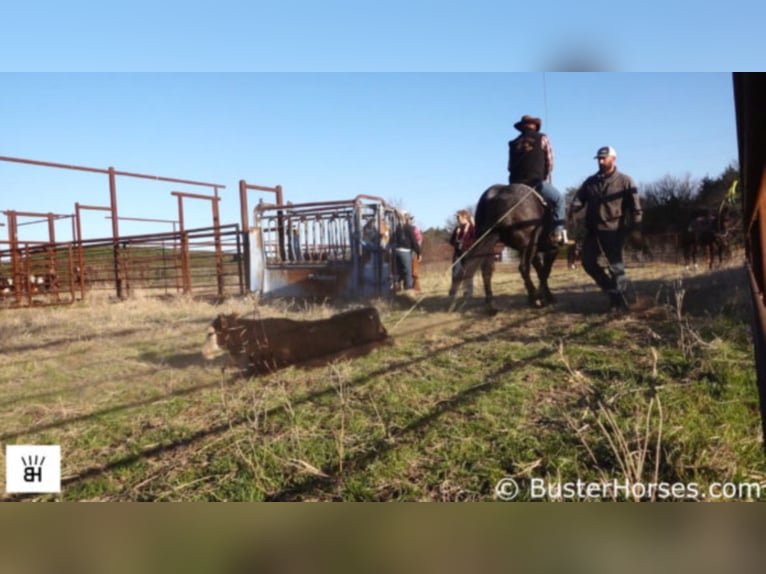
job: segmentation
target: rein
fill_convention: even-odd
[[[525,195],[515,203],[500,217],[494,222],[492,226],[473,242],[471,246],[463,253],[458,258],[448,269],[451,279],[452,271],[455,266],[459,263],[488,235],[497,227],[499,223],[512,213],[515,209],[531,195],[535,195],[544,203],[542,196],[533,188],[526,186],[529,188]],[[388,331],[392,334],[397,328],[415,309],[422,301],[426,295],[421,295],[404,314]],[[455,301],[458,294],[454,294],[450,310],[454,308]]]
[[[458,258],[450,267],[450,271],[468,255],[474,248],[477,245],[489,234],[496,228],[498,224],[508,216],[524,201],[532,194],[536,195],[542,201],[544,201],[541,195],[533,188],[529,187],[529,191],[505,212],[502,216],[498,218],[492,226],[473,242],[471,246],[463,253]]]

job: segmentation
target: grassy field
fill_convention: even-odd
[[[584,273],[560,265],[551,279],[558,305],[544,310],[527,309],[519,275],[512,269],[496,274],[497,317],[485,317],[480,298],[459,302],[456,310],[448,313],[447,274],[434,268],[424,276],[424,295],[416,305],[406,299],[376,302],[392,342],[363,356],[305,368],[293,367],[250,380],[222,367],[224,358],[205,364],[199,352],[208,323],[219,312],[299,318],[324,318],[345,307],[285,301],[265,303],[242,297],[216,305],[184,298],[154,299],[137,296],[120,303],[106,301],[56,308],[0,311],[0,443],[62,445],[62,493],[55,495],[13,495],[0,491],[5,500],[214,501],[306,500],[379,501],[494,501],[497,481],[511,477],[522,487],[517,499],[528,499],[531,478],[557,484],[576,481],[698,484],[701,491],[716,483],[766,483],[749,321],[750,305],[744,270],[734,263],[718,271],[689,273],[676,266],[629,268],[635,312],[625,317],[606,313],[606,300]],[[663,498],[634,492],[605,498]],[[758,498],[756,491],[738,492],[737,498]]]

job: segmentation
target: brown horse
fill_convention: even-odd
[[[582,257],[582,240],[576,240],[574,243],[570,244],[567,250],[567,263],[569,268],[573,270],[577,269],[578,265],[580,265]]]
[[[471,280],[477,269],[481,266],[487,308],[491,315],[498,312],[494,307],[491,280],[494,269],[494,247],[498,241],[518,251],[520,255],[519,270],[528,294],[529,305],[539,307],[555,302],[547,281],[559,249],[549,241],[549,234],[551,218],[539,195],[530,187],[520,184],[502,185],[498,184],[490,187],[482,194],[476,208],[476,241],[466,253],[461,269],[454,278],[451,292],[457,292],[461,282]],[[531,266],[535,268],[540,284],[536,288],[530,277]]]
[[[705,214],[696,217],[691,220],[686,230],[681,233],[679,239],[684,258],[684,263],[687,268],[692,266],[696,268],[697,264],[696,258],[698,249],[704,253],[707,263],[708,269],[712,269],[717,255],[718,265],[722,263],[724,254],[728,247],[725,221],[724,217]]]

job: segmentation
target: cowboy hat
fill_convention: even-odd
[[[525,124],[535,124],[538,131],[541,129],[541,119],[539,118],[533,117],[529,115],[523,115],[521,119],[513,125],[519,131],[523,131]]]

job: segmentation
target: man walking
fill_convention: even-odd
[[[623,245],[626,233],[630,230],[635,234],[640,234],[640,225],[642,217],[642,210],[637,190],[632,178],[618,171],[615,163],[617,155],[614,147],[606,146],[599,149],[594,159],[598,161],[599,171],[587,179],[577,191],[571,203],[568,218],[585,207],[585,222],[586,236],[584,240],[582,260],[584,269],[609,297],[610,309],[616,311],[627,311],[628,307],[624,296],[627,281],[623,259]],[[604,254],[609,266],[604,268],[597,262],[600,254]]]
[[[509,179],[510,184],[518,183],[527,185],[538,191],[549,205],[553,219],[553,228],[550,238],[552,243],[556,244],[569,242],[564,225],[566,207],[560,191],[551,184],[551,175],[553,168],[553,152],[548,136],[540,131],[541,127],[541,119],[525,115],[513,126],[522,133],[515,139],[509,142],[509,159],[508,163]]]

